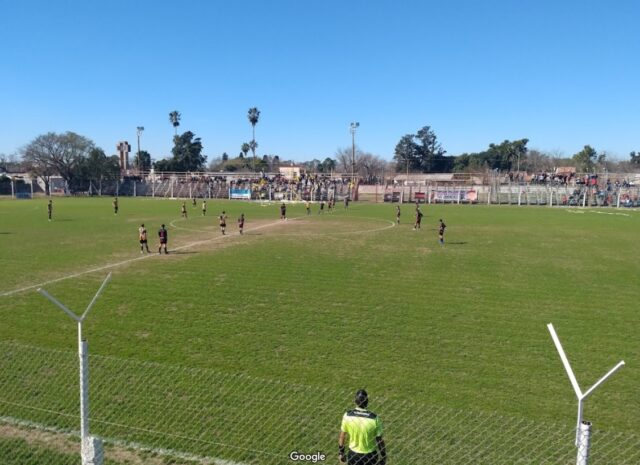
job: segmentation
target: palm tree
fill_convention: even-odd
[[[251,148],[253,157],[254,169],[255,171],[255,150],[257,147],[255,140],[255,127],[259,120],[260,115],[260,111],[255,107],[253,107],[248,110],[248,114],[247,116],[252,126],[252,137]]]
[[[245,158],[246,158],[246,154],[247,154],[251,147],[250,144],[245,142],[241,146],[241,153],[243,153]]]
[[[177,129],[180,124],[181,114],[177,111],[173,111],[169,113],[169,119],[175,129],[175,134],[177,137]]]

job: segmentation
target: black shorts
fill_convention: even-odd
[[[165,244],[165,245],[167,244],[167,240],[165,239],[160,239],[160,244]]]
[[[139,241],[141,245],[143,244],[147,244],[147,240],[145,239],[140,239],[140,241]]]
[[[366,454],[359,454],[349,450],[347,456],[347,465],[377,465],[378,461],[378,456],[377,452],[374,452]]]

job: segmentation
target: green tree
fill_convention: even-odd
[[[48,182],[51,175],[58,174],[66,181],[68,186],[74,186],[73,179],[80,174],[79,167],[83,160],[95,147],[94,142],[87,138],[72,132],[68,132],[61,134],[51,132],[37,137],[21,150],[23,159],[33,173],[43,178],[48,190]]]
[[[172,170],[181,172],[192,171],[201,171],[206,161],[206,156],[202,155],[202,151],[203,147],[200,138],[196,137],[190,130],[181,135],[174,137],[174,146],[172,149],[173,158],[172,163]]]
[[[135,166],[139,168],[140,171],[149,171],[152,165],[151,160],[151,156],[148,152],[143,150],[138,153],[134,158],[134,162]]]
[[[446,152],[437,140],[437,136],[429,126],[425,126],[418,130],[416,134],[408,134],[402,137],[396,146],[394,154],[394,158],[396,162],[396,171],[414,171],[425,172],[444,171],[447,167],[450,169],[453,163],[452,159],[447,161],[444,156]]]
[[[418,170],[420,167],[420,156],[418,144],[415,141],[415,136],[412,134],[407,134],[401,138],[395,148],[394,154],[394,158],[396,161],[396,171],[400,172],[404,171],[408,172]]]
[[[322,162],[321,167],[322,165],[322,171],[325,173],[330,173],[336,169],[336,162],[333,158],[328,157]]]
[[[415,138],[421,143],[418,147],[418,152],[420,159],[420,167],[423,172],[429,172],[438,171],[446,152],[438,141],[435,133],[429,126],[425,126],[417,131]]]
[[[77,168],[77,174],[69,186],[72,191],[88,191],[90,183],[101,193],[103,180],[111,180],[118,179],[120,175],[119,157],[115,155],[108,157],[102,149],[98,148],[93,148],[86,157],[82,159]]]
[[[520,163],[526,158],[528,138],[512,141],[506,140],[499,144],[490,144],[489,148],[485,153],[485,158],[488,162],[490,168],[494,169],[514,171],[520,169]]]
[[[176,111],[173,111],[169,113],[169,119],[175,130],[175,136],[177,136],[177,131],[180,124],[181,116],[180,112]]]
[[[596,150],[589,145],[585,145],[583,149],[579,152],[573,155],[573,159],[576,163],[580,171],[587,172],[593,172],[595,167],[595,162],[597,158],[597,154]]]
[[[250,144],[245,142],[241,146],[241,153],[243,154],[243,158],[246,158],[246,156],[250,149]]]
[[[255,156],[256,158],[255,149],[257,148],[257,144],[255,140],[255,127],[259,120],[260,116],[260,112],[257,107],[253,107],[248,110],[247,116],[249,121],[252,126],[252,140],[250,144],[250,149],[251,147],[253,157],[254,165],[254,171],[255,169]]]

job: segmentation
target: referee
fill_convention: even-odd
[[[368,410],[368,393],[362,389],[357,391],[355,398],[356,408],[345,413],[342,420],[339,438],[339,456],[340,462],[350,465],[386,465],[386,450],[383,436],[383,427],[380,418],[374,413]],[[349,450],[345,451],[345,441],[347,434],[349,441]]]

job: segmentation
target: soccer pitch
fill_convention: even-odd
[[[0,201],[0,235],[2,270],[0,285],[0,340],[47,348],[76,350],[76,325],[35,290],[41,286],[76,312],[82,312],[108,272],[114,275],[83,326],[92,354],[219,371],[308,386],[349,390],[366,387],[372,396],[392,396],[429,405],[496,413],[571,425],[575,421],[576,399],[545,324],[553,322],[584,392],[621,359],[628,363],[585,402],[585,417],[605,429],[629,433],[637,430],[640,344],[638,306],[640,211],[531,207],[426,205],[421,230],[413,231],[413,205],[403,205],[400,225],[395,225],[395,205],[356,203],[320,215],[316,204],[308,217],[303,204],[287,205],[287,221],[279,221],[279,205],[226,201],[208,201],[207,217],[187,201],[188,219],[180,218],[181,200],[120,198],[119,213],[114,215],[110,198],[54,198],[53,221],[47,222],[46,200]],[[157,254],[157,230],[162,222],[169,228],[169,255]],[[136,228],[143,222],[149,231],[151,255],[140,254]],[[443,248],[438,243],[437,228],[440,217],[448,224]],[[220,234],[217,216],[224,209],[228,216],[226,237]],[[244,236],[238,235],[236,221],[241,212],[247,217]]]

